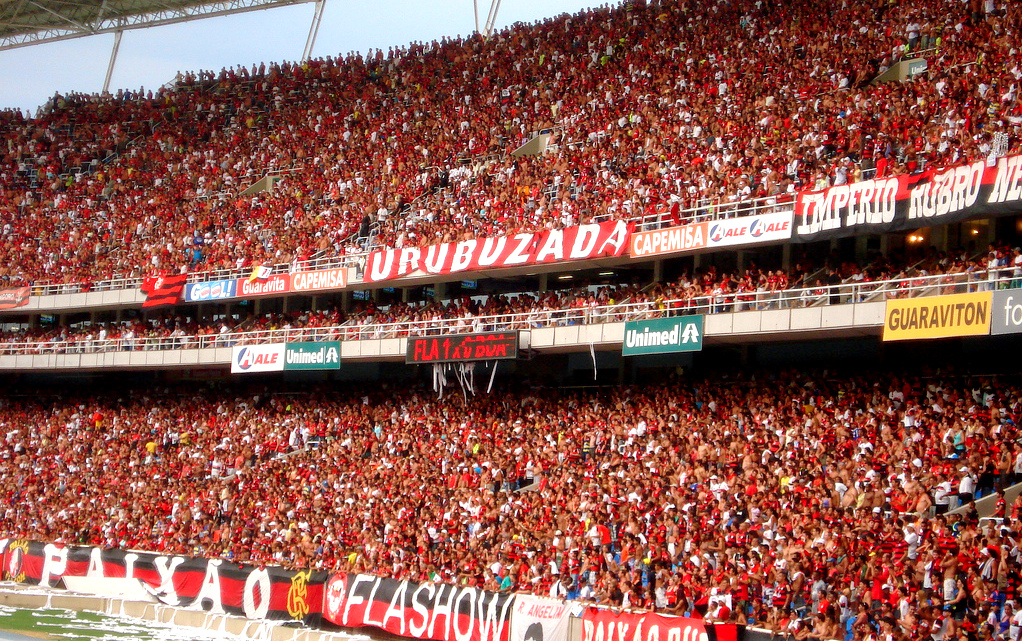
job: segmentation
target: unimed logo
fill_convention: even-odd
[[[703,316],[695,315],[640,321],[633,321],[626,323],[621,355],[626,356],[678,352],[699,351],[702,347],[703,327]]]

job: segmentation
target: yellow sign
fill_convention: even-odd
[[[887,300],[883,340],[888,341],[915,339],[989,335],[992,293],[988,292],[973,293],[910,299]]]
[[[303,572],[298,572],[292,577],[290,586],[287,595],[286,606],[289,616],[296,620],[300,620],[309,614],[310,609],[308,601],[308,583],[311,577],[311,569]]]

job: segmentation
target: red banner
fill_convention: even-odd
[[[292,275],[292,287],[293,291],[337,290],[345,289],[346,285],[347,268],[337,268],[335,269],[297,272]]]
[[[261,280],[243,279],[238,279],[237,284],[237,293],[238,297],[248,297],[283,294],[291,291],[291,274],[277,274]]]
[[[141,289],[147,296],[143,304],[144,308],[167,306],[176,304],[182,295],[187,278],[187,274],[175,274],[148,278],[144,279]]]
[[[707,624],[704,620],[691,618],[644,613],[621,612],[595,608],[587,608],[582,615],[582,641],[737,641],[738,627],[733,624]]]
[[[627,250],[631,226],[621,221],[571,227],[564,229],[442,244],[425,247],[408,247],[373,252],[368,256],[363,282],[377,282],[413,275],[439,275],[481,270],[491,270],[531,265],[620,256]]]
[[[402,637],[438,641],[508,641],[513,595],[486,591],[476,588],[436,583],[417,583],[359,574],[336,574],[331,576],[326,586],[323,613],[324,619],[343,627],[377,627]]]
[[[12,309],[28,305],[30,294],[30,288],[26,286],[24,287],[5,289],[0,289],[0,310]]]

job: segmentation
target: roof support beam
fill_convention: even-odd
[[[491,5],[485,22],[483,26],[483,30],[480,32],[483,36],[488,38],[492,34],[493,28],[495,23],[501,0],[491,0]],[[479,31],[478,18],[478,11],[476,8],[476,20],[477,32]]]
[[[109,88],[111,81],[113,71],[115,66],[123,33],[123,30],[116,32],[113,46],[104,83],[102,91],[103,96],[109,94]]]
[[[325,0],[316,0],[315,5],[315,9],[309,33],[303,54],[302,61],[308,60],[312,57],[312,53],[320,26],[325,5]]]

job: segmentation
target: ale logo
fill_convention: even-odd
[[[760,219],[754,219],[751,223],[749,229],[750,235],[755,238],[761,236],[764,232],[764,225]]]
[[[298,572],[291,578],[291,585],[287,593],[286,606],[289,616],[296,620],[300,620],[305,618],[309,614],[310,608],[308,601],[308,584],[311,577],[311,569],[303,572]]]
[[[239,349],[237,362],[240,370],[248,370],[257,365],[266,366],[278,364],[279,358],[279,354],[275,352],[262,352],[245,347]]]
[[[709,235],[709,239],[714,242],[718,242],[723,239],[724,234],[723,230],[722,225],[718,224],[714,224],[710,229]]]
[[[253,364],[252,350],[244,346],[239,352],[238,357],[238,364],[241,369],[246,370],[250,369]]]

